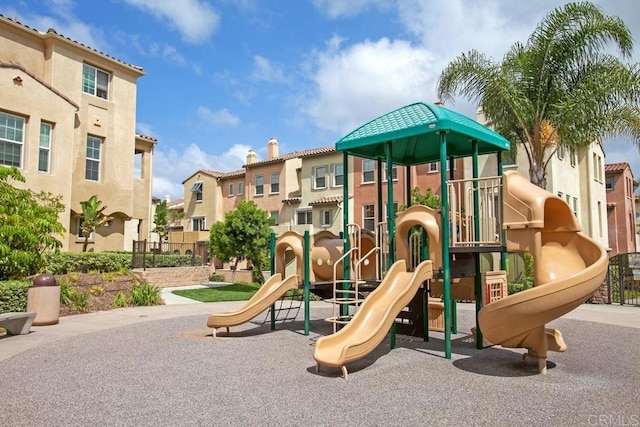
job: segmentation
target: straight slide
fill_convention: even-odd
[[[268,308],[284,295],[289,290],[297,289],[298,285],[298,275],[292,275],[282,281],[280,272],[273,275],[267,280],[247,303],[241,309],[229,311],[223,313],[210,315],[207,322],[207,327],[214,328],[213,335],[216,338],[216,328],[226,327],[228,333],[229,327],[239,325],[247,322],[254,318]]]
[[[318,339],[314,351],[314,358],[317,363],[317,370],[320,365],[341,368],[345,379],[347,378],[346,364],[364,357],[373,351],[382,341],[387,334],[399,313],[411,300],[422,283],[432,277],[432,261],[423,261],[416,268],[414,272],[406,272],[406,260],[399,260],[392,265],[382,282],[364,301],[359,309],[349,323],[336,333]]]

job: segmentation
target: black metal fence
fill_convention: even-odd
[[[132,264],[133,268],[179,267],[206,265],[209,261],[208,242],[204,241],[192,242],[187,243],[181,242],[177,243],[161,242],[149,242],[145,240],[133,242],[133,255]]]
[[[608,295],[609,303],[616,303],[640,306],[640,253],[635,253],[619,254],[610,258],[607,280],[608,284]]]

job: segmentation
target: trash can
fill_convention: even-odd
[[[58,285],[54,276],[47,274],[42,274],[34,278],[32,286],[28,288],[27,295],[27,312],[36,312],[36,316],[32,324],[38,326],[57,324],[59,322],[60,306],[60,286]]]

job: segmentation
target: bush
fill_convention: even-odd
[[[221,274],[214,273],[209,276],[209,281],[212,282],[226,282],[225,276]]]
[[[114,301],[112,305],[115,308],[123,308],[128,306],[124,292],[120,291],[119,291],[116,296]]]
[[[132,305],[137,306],[149,306],[158,305],[161,303],[160,292],[160,288],[144,283],[139,285],[135,285],[135,284],[131,286],[131,296],[130,301]]]
[[[508,283],[508,295],[514,294],[531,288],[533,287],[532,284],[526,283]]]
[[[132,253],[112,252],[62,252],[58,253],[48,252],[44,254],[45,267],[42,272],[57,275],[67,274],[71,272],[85,273],[92,272],[99,272],[103,273],[127,271],[131,269],[132,257]]]
[[[22,312],[26,311],[27,303],[27,291],[31,284],[29,281],[4,281],[0,282],[0,313],[13,312]]]

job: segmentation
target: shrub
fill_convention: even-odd
[[[212,282],[224,282],[226,281],[225,276],[221,274],[214,273],[209,276],[209,281]]]
[[[131,293],[130,304],[137,306],[146,306],[161,305],[160,288],[144,283],[139,285],[135,285],[135,284],[131,286]]]
[[[89,294],[93,296],[97,296],[98,297],[103,295],[105,291],[103,286],[99,285],[94,285],[89,288]]]
[[[72,304],[78,312],[83,312],[87,311],[88,307],[88,298],[87,294],[81,291],[74,289],[72,289],[69,294]]]
[[[531,288],[533,287],[532,284],[526,283],[508,283],[508,295],[514,294]]]
[[[71,272],[86,273],[92,271],[106,273],[112,272],[127,271],[131,269],[132,253],[112,252],[62,252],[58,253],[48,252],[44,254],[45,267],[42,272],[58,275],[67,274]]]
[[[123,308],[128,306],[125,294],[121,291],[119,291],[115,298],[115,299],[112,305],[115,308]]]
[[[60,303],[63,305],[71,305],[72,301],[71,294],[73,292],[73,288],[71,285],[71,280],[67,278],[64,278],[57,281],[60,286]]]
[[[31,284],[29,281],[16,281],[13,280],[9,281],[4,281],[0,282],[0,313],[13,312],[22,312],[26,311],[27,303],[27,291]]]

